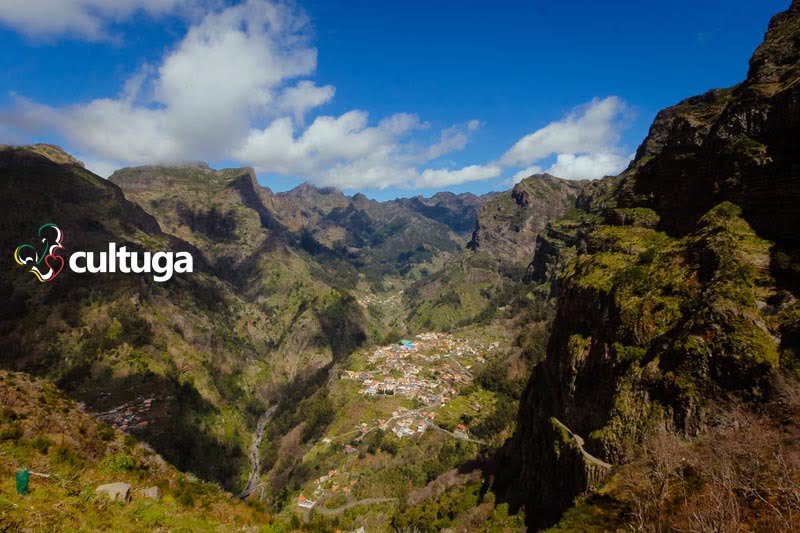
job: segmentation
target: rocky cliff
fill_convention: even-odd
[[[795,366],[798,347],[797,257],[800,180],[800,111],[800,2],[794,1],[788,11],[773,18],[763,45],[754,53],[747,80],[736,87],[691,98],[659,114],[630,168],[611,182],[611,191],[601,203],[583,203],[583,215],[553,225],[539,245],[528,275],[540,282],[548,278],[548,265],[563,257],[558,287],[558,307],[545,361],[535,369],[521,403],[517,434],[506,451],[506,470],[499,475],[499,485],[513,486],[508,498],[525,507],[531,528],[553,523],[576,497],[601,483],[614,465],[633,459],[648,436],[660,431],[693,439],[709,432],[733,402],[755,409],[770,396],[775,376]],[[564,226],[581,229],[569,234]]]
[[[511,265],[526,265],[533,253],[537,235],[545,228],[548,222],[562,216],[573,204],[582,183],[559,179],[548,174],[529,176],[516,184],[511,191],[501,193],[486,201],[479,209],[475,229],[468,247],[473,250],[487,252],[499,262]]]

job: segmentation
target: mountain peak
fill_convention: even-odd
[[[305,199],[322,196],[333,196],[344,197],[345,195],[338,189],[334,187],[320,187],[308,182],[304,182],[294,188],[284,193],[285,195]]]

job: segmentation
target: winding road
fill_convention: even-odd
[[[451,432],[435,424],[431,424],[432,427],[436,429],[457,439],[463,440],[481,445],[486,445],[486,442],[479,440],[466,436],[461,436],[457,435],[453,432]]]
[[[351,508],[363,505],[385,503],[397,501],[397,498],[368,498],[349,502],[335,509],[328,509],[321,505],[322,502],[318,502],[313,508],[306,510],[303,518],[305,523],[309,522],[311,513],[315,511],[325,516],[333,516],[338,515]]]
[[[611,470],[612,465],[594,456],[584,449],[584,439],[570,430],[564,423],[554,417],[552,419],[555,423],[569,434],[574,440],[584,457],[588,462],[606,470]]]
[[[267,409],[258,422],[249,451],[249,455],[251,463],[251,472],[247,484],[244,489],[239,495],[240,499],[246,499],[257,486],[259,478],[260,462],[259,448],[263,437],[266,426],[277,408],[277,404]]]

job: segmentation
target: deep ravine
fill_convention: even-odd
[[[260,462],[259,449],[267,423],[268,423],[277,407],[277,405],[273,405],[265,412],[259,420],[253,437],[253,441],[249,450],[249,454],[251,465],[251,472],[244,490],[238,495],[242,499],[246,499],[258,485]]]

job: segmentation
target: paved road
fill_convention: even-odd
[[[464,440],[475,443],[481,445],[487,444],[483,441],[471,438],[472,437],[466,437],[460,436],[441,427],[435,424],[431,424],[434,428],[453,437],[457,439]]]
[[[313,508],[306,511],[304,515],[304,520],[307,524],[309,521],[311,512],[315,511],[325,516],[333,516],[338,515],[351,508],[363,505],[377,504],[397,501],[397,498],[369,498],[350,502],[349,502],[335,509],[328,509],[321,505],[319,501]]]
[[[246,499],[257,486],[259,478],[260,460],[259,448],[263,437],[266,425],[268,423],[277,407],[276,405],[269,408],[262,416],[257,425],[250,448],[249,454],[251,465],[251,472],[246,486],[239,496],[242,499]]]
[[[599,466],[604,469],[611,469],[612,465],[603,461],[587,452],[584,448],[584,439],[578,435],[574,433],[564,424],[559,420],[553,417],[553,420],[571,436],[579,447],[580,450],[585,458],[591,463]]]
[[[342,506],[335,509],[329,509],[319,505],[314,507],[314,510],[325,516],[332,516],[340,514],[349,509],[358,506],[391,502],[397,500],[397,498],[369,498],[350,502]]]

